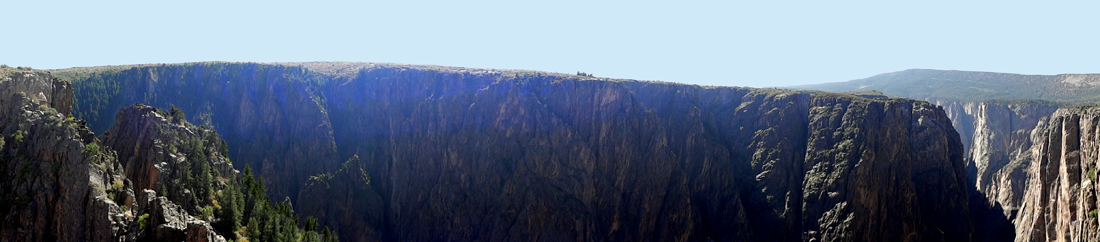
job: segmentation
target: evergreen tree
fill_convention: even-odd
[[[182,122],[186,120],[186,116],[183,112],[183,111],[175,107],[173,103],[170,106],[170,111],[169,113],[173,121],[174,122],[178,123]]]

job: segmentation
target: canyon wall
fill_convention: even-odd
[[[245,63],[198,63],[138,66],[90,73],[80,70],[58,71],[72,78],[78,95],[74,112],[98,130],[106,128],[101,114],[138,102],[163,107],[173,104],[190,114],[189,120],[216,128],[226,138],[235,166],[257,166],[278,197],[291,196],[301,213],[316,216],[351,241],[406,240],[447,240],[746,241],[969,241],[971,231],[963,147],[944,110],[924,101],[870,98],[828,93],[690,85],[595,78],[551,73],[363,63],[316,63],[273,65]]]
[[[1015,220],[1016,234],[1016,241],[1095,241],[1100,240],[1097,211],[1097,161],[1100,149],[1097,145],[1100,138],[1100,108],[1068,108],[1059,110],[1048,119],[1043,120],[1032,134],[1035,144],[1032,148],[1030,154],[1032,165],[1026,168],[1028,176],[1019,214]]]

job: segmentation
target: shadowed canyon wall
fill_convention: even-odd
[[[276,195],[294,197],[297,212],[316,216],[351,241],[406,240],[450,240],[745,241],[969,241],[971,233],[963,146],[943,109],[922,101],[864,98],[842,94],[722,87],[704,87],[665,83],[615,80],[548,73],[379,64],[315,63],[276,65],[244,63],[200,63],[60,70],[59,74],[73,80],[78,95],[74,112],[97,130],[107,129],[103,115],[136,102],[165,107],[171,103],[190,114],[191,121],[215,127],[227,141],[235,166],[256,166]]]

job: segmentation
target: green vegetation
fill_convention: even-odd
[[[214,217],[214,207],[212,206],[205,206],[201,210],[200,209],[201,213],[200,219],[207,221],[211,221]]]
[[[19,145],[27,134],[27,132],[22,130],[17,130],[11,134],[9,138],[9,142],[13,145]]]
[[[1090,166],[1087,172],[1087,175],[1090,181],[1096,182],[1097,181],[1096,178],[1097,174],[1096,167],[1094,166]]]
[[[316,218],[307,218],[304,228],[299,229],[298,220],[290,204],[286,203],[273,203],[266,197],[266,189],[261,178],[254,175],[251,166],[246,166],[240,181],[232,180],[227,188],[220,193],[220,199],[222,208],[218,213],[219,220],[214,224],[215,228],[220,231],[230,239],[238,239],[237,235],[229,231],[238,231],[243,227],[248,241],[338,241],[338,236],[326,227],[321,231],[317,231],[318,226]]]
[[[138,221],[139,227],[141,230],[145,230],[148,226],[149,222],[149,214],[146,213],[138,217]]]
[[[84,146],[86,147],[84,148],[82,153],[87,157],[91,157],[100,155],[102,153],[100,147],[95,143],[91,143]]]
[[[33,70],[33,68],[20,66],[21,67],[12,67],[5,64],[0,64],[0,78],[2,78],[2,76],[6,76],[10,73],[16,72],[19,71],[24,71]]]
[[[115,190],[121,190],[123,187],[123,183],[119,180],[116,180],[112,181],[112,188]]]
[[[992,101],[1011,104],[1024,104],[1063,105],[1100,102],[1100,75],[1029,75],[983,72],[933,70],[915,69],[877,75],[868,78],[843,82],[798,86],[793,88],[804,89],[811,89],[835,92],[859,90],[879,90],[887,95],[918,99],[931,98],[944,101],[961,101],[965,102]]]
[[[227,177],[212,167],[216,159],[228,156],[228,147],[217,132],[204,126],[196,126],[188,122],[183,111],[172,105],[167,113],[157,109],[153,109],[173,123],[160,129],[185,129],[192,132],[182,132],[175,130],[160,130],[167,140],[171,140],[168,151],[181,153],[187,162],[179,164],[173,178],[174,182],[162,183],[158,189],[158,194],[168,194],[172,191],[189,190],[191,195],[184,204],[194,204],[198,211],[197,217],[210,222],[217,231],[228,239],[240,240],[243,235],[247,241],[320,241],[320,239],[336,239],[336,234],[320,234],[314,230],[303,229],[298,226],[298,217],[294,212],[289,203],[274,203],[270,201],[262,179],[254,175],[250,166],[246,166],[243,177]],[[214,186],[220,181],[226,184],[223,189],[217,190]]]
[[[177,122],[186,121],[186,116],[183,111],[177,108],[176,108],[174,104],[172,104],[170,108],[170,112],[169,112],[171,120],[174,122]]]

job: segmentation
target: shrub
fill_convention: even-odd
[[[140,216],[139,216],[138,220],[139,226],[141,230],[145,230],[148,226],[149,221],[149,213],[148,215],[147,213]]]
[[[201,219],[208,221],[208,222],[212,220],[214,216],[214,210],[212,206],[206,206],[201,209],[202,216],[201,214]]]
[[[123,183],[119,180],[116,180],[112,181],[112,187],[116,190],[121,190],[123,187]]]
[[[22,142],[24,137],[26,136],[27,132],[20,130],[18,130],[11,134],[10,138],[11,142],[13,145],[17,145],[21,143]]]
[[[96,156],[100,155],[100,149],[98,145],[94,143],[89,143],[91,144],[86,145],[83,151],[83,153],[86,157],[91,156]]]

